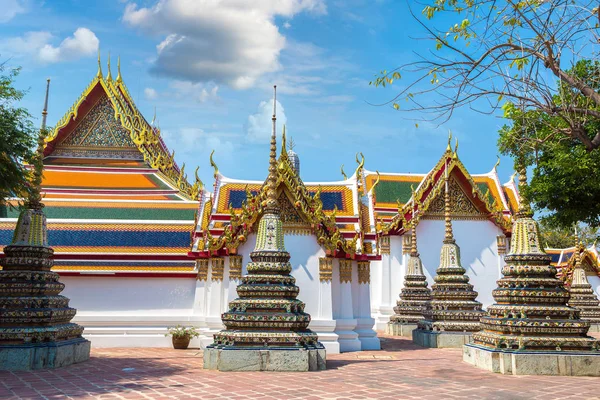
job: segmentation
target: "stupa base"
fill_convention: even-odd
[[[470,343],[472,334],[471,332],[434,331],[419,329],[415,329],[412,333],[412,338],[414,343],[420,346],[430,348],[460,348],[464,345]]]
[[[270,371],[293,372],[302,372],[322,370],[326,370],[326,351],[324,348],[320,349],[222,349],[209,347],[204,350],[204,369],[224,371]]]
[[[386,326],[385,334],[394,335],[392,336],[412,337],[413,330],[417,329],[417,324],[409,323],[389,322]]]
[[[31,343],[10,345],[0,345],[0,370],[12,370],[10,371],[23,370],[50,369],[64,367],[69,365],[86,361],[90,359],[91,342],[81,337],[79,338],[56,342]]]
[[[516,375],[545,375],[568,376],[600,376],[600,352],[555,352],[551,351],[543,352],[514,352],[490,349],[472,344],[468,344],[463,347],[463,361],[482,369],[501,374]]]

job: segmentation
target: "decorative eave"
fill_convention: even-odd
[[[598,252],[594,245],[586,249],[584,249],[582,245],[580,256],[581,264],[586,272],[586,274],[593,274],[598,277],[600,277],[600,260]],[[571,257],[565,262],[561,262],[564,253],[578,251],[578,248],[568,248],[564,249],[561,249],[561,260],[557,263],[556,267],[558,271],[557,275],[567,286],[571,285],[573,278],[573,274],[575,267],[575,261],[576,257]],[[551,249],[555,251],[560,249]]]
[[[495,200],[491,202],[487,193],[483,194],[458,157],[456,149],[453,153],[449,147],[435,166],[420,183],[409,201],[398,209],[398,213],[387,223],[377,222],[377,232],[381,235],[400,235],[409,229],[409,224],[413,217],[413,211],[417,211],[419,216],[416,222],[427,212],[432,202],[444,189],[444,175],[447,167],[449,175],[455,173],[463,189],[471,189],[471,200],[478,210],[501,229],[506,235],[511,233],[511,217],[506,218],[504,206]]]
[[[283,192],[305,223],[310,232],[315,235],[319,244],[324,247],[328,255],[361,259],[367,259],[368,255],[362,253],[360,242],[362,234],[357,231],[352,239],[346,240],[336,223],[336,209],[328,216],[322,209],[323,205],[320,199],[321,188],[312,196],[294,169],[285,151],[283,149],[277,162],[276,183],[278,197]],[[254,196],[246,187],[246,200],[239,211],[231,209],[227,219],[229,224],[216,238],[208,227],[204,227],[202,234],[196,239],[190,255],[198,258],[207,257],[213,254],[235,254],[238,247],[246,241],[254,226],[264,211],[267,197],[266,180],[261,186],[259,191]],[[215,170],[215,194],[211,210],[215,212],[217,199],[220,185],[224,182],[235,182],[221,175],[211,157],[211,164]],[[282,147],[285,149],[285,138]]]
[[[180,168],[174,160],[174,152],[170,153],[161,137],[159,129],[149,124],[136,107],[121,76],[120,69],[116,79],[112,79],[110,74],[105,79],[99,67],[98,73],[71,107],[59,121],[45,139],[44,152],[45,157],[50,155],[58,143],[67,132],[67,128],[77,120],[81,107],[89,96],[99,87],[106,93],[115,111],[115,119],[119,121],[124,129],[128,131],[132,140],[142,154],[146,163],[153,168],[157,170],[175,187],[186,197],[196,201],[203,188],[203,184],[198,177],[196,168],[194,184],[190,184],[185,173],[185,165]]]

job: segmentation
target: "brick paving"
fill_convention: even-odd
[[[498,375],[474,368],[462,362],[461,350],[455,349],[423,349],[404,339],[380,335],[384,350],[332,355],[328,356],[327,371],[300,373],[231,372],[203,371],[202,366],[202,352],[197,349],[182,350],[162,349],[93,349],[90,362],[59,369],[30,372],[0,372],[0,399],[221,399],[225,398],[246,399],[260,398],[265,399],[451,399],[600,399],[600,379],[591,377],[518,377]]]

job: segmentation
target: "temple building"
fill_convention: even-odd
[[[134,104],[118,66],[115,78],[109,68],[104,73],[99,63],[95,76],[46,138],[42,187],[48,224],[48,244],[54,248],[54,268],[66,286],[64,294],[78,311],[73,321],[85,327],[84,336],[96,347],[143,346],[171,346],[169,338],[163,337],[167,327],[179,324],[196,326],[202,334],[191,346],[205,346],[213,343],[213,335],[224,328],[221,318],[237,295],[236,291],[256,243],[256,231],[264,209],[266,174],[253,180],[239,180],[218,169],[219,153],[209,158],[214,171],[214,183],[204,185],[197,176],[188,180],[185,165],[178,165],[154,121],[148,122]],[[368,169],[365,158],[357,154],[355,171],[337,181],[303,182],[301,167],[302,150],[289,148],[282,134],[282,145],[277,151],[277,199],[294,278],[313,330],[329,353],[380,348],[376,332],[385,330],[403,287],[411,253],[411,227],[415,221],[423,272],[431,288],[444,238],[444,161],[448,150],[440,149],[441,158],[427,174],[381,173]],[[471,175],[461,162],[457,149],[451,150],[455,158],[448,169],[450,205],[454,236],[460,245],[462,264],[484,308],[493,303],[492,292],[501,274],[514,212],[518,209],[518,193],[513,181],[501,184],[495,167],[488,173]],[[17,209],[0,209],[0,250],[10,243],[18,215]],[[596,291],[600,282],[588,276]],[[585,269],[589,259],[584,253],[582,263]]]

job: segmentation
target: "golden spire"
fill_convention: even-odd
[[[287,147],[286,140],[286,127],[284,123],[283,128],[282,137],[282,141],[281,154],[287,154],[287,152],[286,145]]]
[[[48,77],[44,105],[42,115],[42,121],[40,131],[38,136],[38,140],[36,152],[32,161],[33,170],[31,184],[28,194],[27,204],[27,208],[34,209],[40,209],[44,206],[41,202],[41,186],[43,175],[43,158],[44,140],[46,136],[46,124],[49,93],[50,80]]]
[[[270,211],[274,211],[277,209],[276,186],[277,175],[276,142],[276,85],[274,85],[273,111],[272,120],[272,131],[270,143],[269,174],[267,180],[267,195],[266,206]]]
[[[525,162],[521,157],[517,161],[518,183],[519,204],[519,208],[518,213],[529,216],[533,215],[529,202],[525,195],[525,193],[527,186],[527,179]]]
[[[101,79],[103,76],[102,72],[101,63],[100,49],[98,49],[98,58],[97,56],[98,69],[97,73],[96,78]]]
[[[453,159],[457,159],[458,157],[458,138],[455,138],[455,147],[453,155]]]
[[[46,125],[48,104],[49,92],[50,78],[47,79],[47,84],[45,98],[44,105],[42,113],[42,118],[41,129],[43,132],[46,128]]]
[[[107,73],[107,80],[110,81],[112,80],[111,68],[110,51],[108,54],[108,59],[107,66],[108,70]]]
[[[418,257],[419,255],[417,245],[417,236],[416,232],[417,226],[417,217],[416,219],[414,208],[413,211],[412,227],[411,236],[411,250],[410,255],[413,257]]]
[[[452,134],[451,130],[449,130],[448,137],[448,142],[446,150],[446,152],[452,152],[451,143],[452,138]]]
[[[449,175],[448,168],[449,166],[447,161],[445,167],[445,178],[444,182],[445,186],[444,200],[445,206],[444,210],[445,228],[445,232],[444,243],[454,243],[455,241],[453,235],[451,217],[450,195],[449,192]]]
[[[118,56],[117,64],[118,74],[116,80],[117,83],[121,83],[122,81],[122,79],[120,67],[120,56]]]

